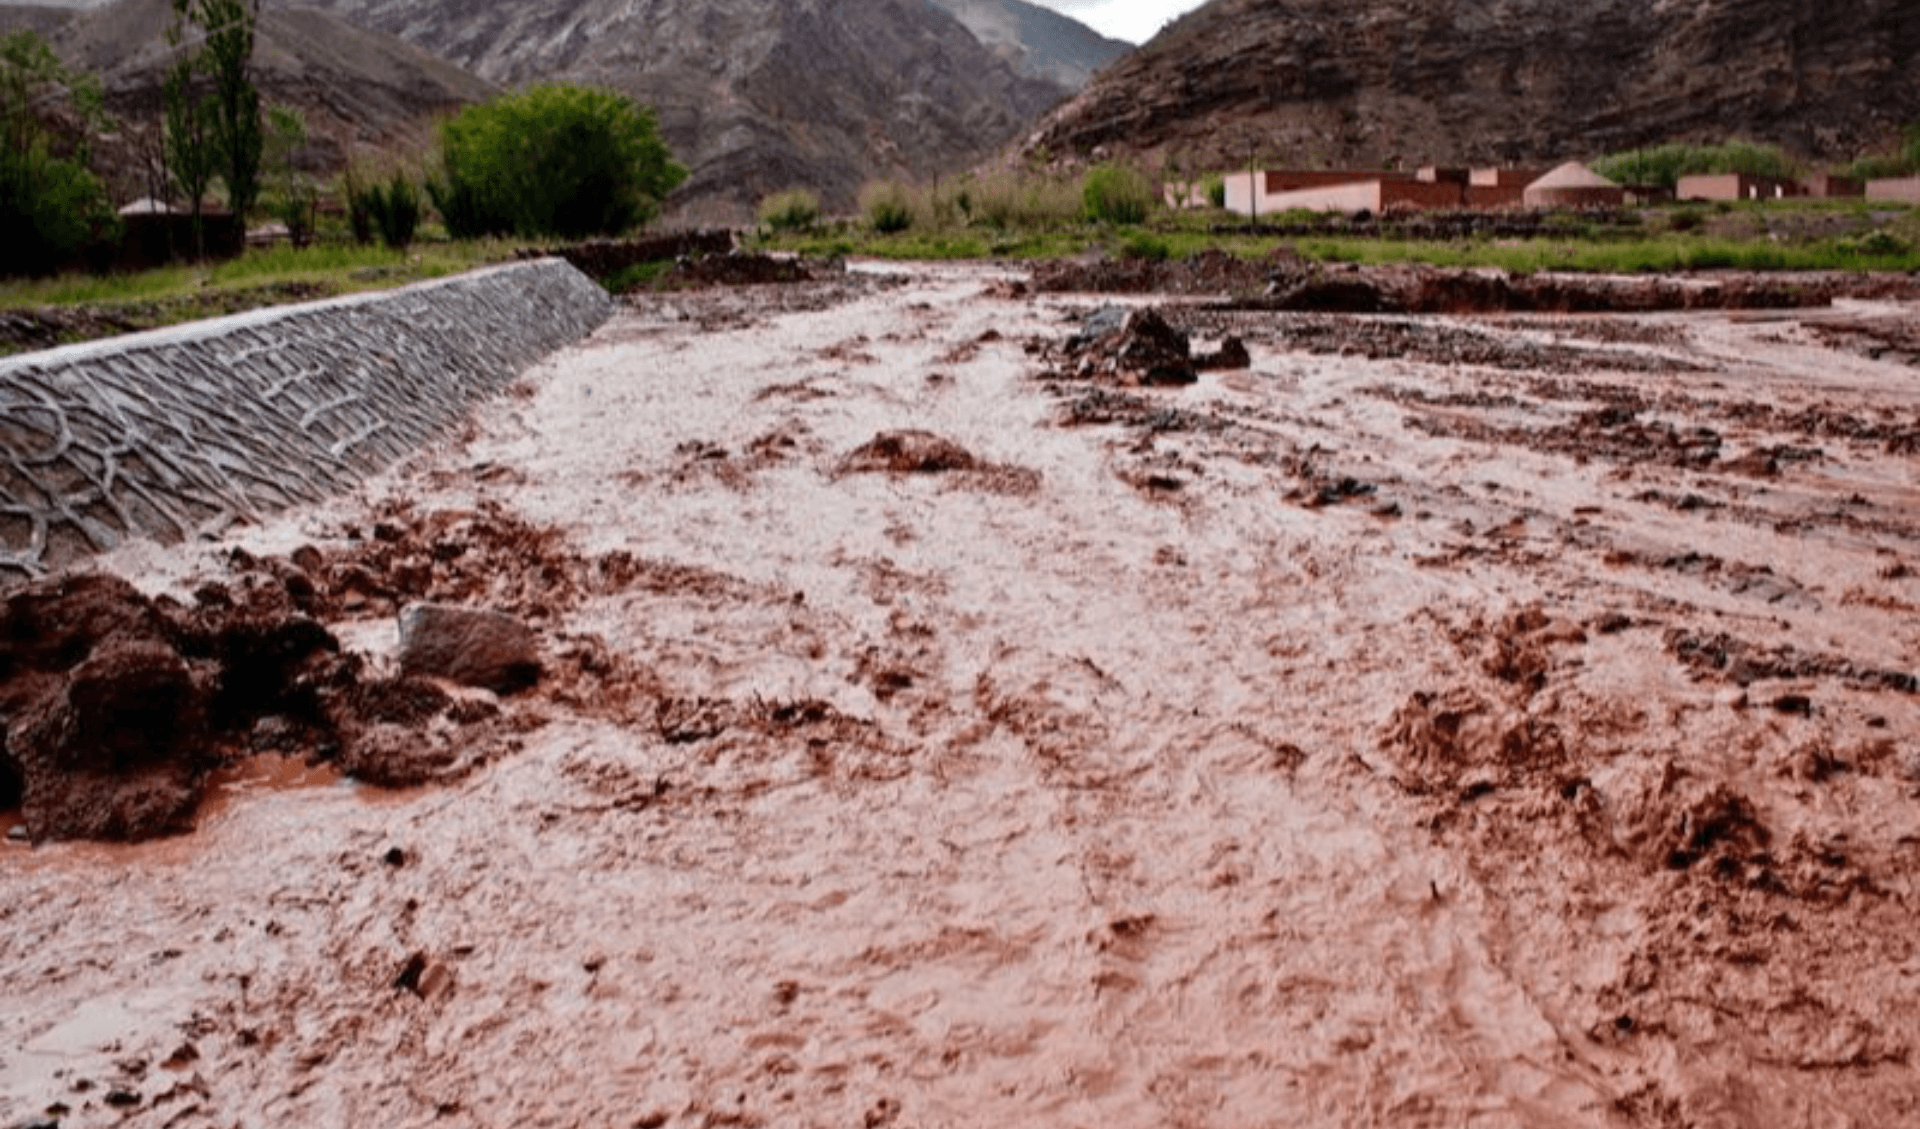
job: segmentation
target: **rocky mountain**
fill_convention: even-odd
[[[1438,163],[1548,162],[1665,141],[1743,138],[1776,143],[1807,159],[1843,158],[1889,139],[1903,124],[1920,122],[1920,4],[1912,0],[1857,0],[1847,5],[1791,0],[1215,0],[1174,23],[1143,48],[1108,68],[1089,88],[1047,117],[1023,144],[1026,151],[1086,157],[1099,150],[1157,161],[1176,154],[1185,164],[1237,167],[1252,159],[1311,167]]]
[[[952,17],[923,0],[502,0],[482,5],[456,0],[302,0],[361,26],[392,34],[501,84],[553,79],[599,84],[628,92],[657,109],[663,133],[693,175],[673,200],[674,219],[736,221],[748,217],[755,202],[770,192],[800,185],[817,189],[831,207],[847,207],[863,181],[878,176],[921,177],[966,167],[1015,137],[1068,92],[1054,83],[1021,75]]]
[[[294,105],[306,113],[311,141],[309,160],[317,169],[338,169],[355,149],[389,149],[421,134],[434,118],[462,105],[492,97],[498,89],[492,84],[390,36],[366,31],[318,11],[267,9],[258,25],[254,64],[263,102]],[[173,20],[169,0],[123,0],[103,6],[81,8],[48,34],[62,59],[102,76],[110,107],[125,120],[129,138],[154,131],[161,113],[161,81],[170,59],[163,35]]]
[[[1103,36],[1081,23],[1052,10],[1020,0],[926,0],[958,19],[984,44],[1011,62],[1022,74],[1047,79],[1076,91],[1084,88],[1098,69],[1134,48],[1133,44]]]

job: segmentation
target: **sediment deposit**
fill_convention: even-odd
[[[645,296],[480,409],[471,425],[346,497],[174,550],[129,544],[100,563],[159,596],[298,564],[315,618],[376,680],[394,670],[397,608],[414,599],[508,613],[540,637],[541,681],[514,695],[442,691],[489,708],[487,753],[446,782],[401,792],[355,783],[353,766],[258,757],[216,773],[192,834],[134,847],[63,844],[0,852],[0,1123],[52,1116],[63,1125],[805,1125],[1625,1127],[1907,1124],[1920,1098],[1914,945],[1920,572],[1911,301],[1839,298],[1828,308],[1593,315],[1364,315],[1224,309],[1204,298],[1039,293],[990,268],[942,267],[871,277]],[[1130,378],[1125,337],[1082,332],[1107,301],[1154,308],[1196,356],[1246,355],[1175,385]]]

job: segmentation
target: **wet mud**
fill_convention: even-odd
[[[1911,301],[1920,297],[1920,280],[1900,275],[1834,272],[1776,273],[1711,272],[1682,277],[1551,274],[1514,275],[1497,269],[1453,269],[1408,265],[1318,264],[1283,246],[1264,258],[1245,259],[1219,251],[1203,251],[1179,260],[1131,259],[1063,260],[1036,265],[1030,284],[1036,292],[1211,296],[1224,308],[1276,312],[1465,314],[1495,312],[1558,313],[1646,313],[1682,310],[1765,310],[1826,307],[1843,298]]]
[[[272,592],[359,670],[337,709],[388,747],[451,749],[426,788],[369,788],[345,754],[304,768],[321,735],[255,718],[246,745],[201,772],[196,831],[140,845],[8,843],[0,858],[0,1125],[392,1124],[1736,1127],[1905,1125],[1920,1107],[1913,935],[1920,859],[1920,549],[1910,364],[1828,330],[1915,325],[1920,307],[1883,298],[1769,313],[1344,315],[1208,308],[1173,294],[1120,300],[1045,291],[985,267],[923,267],[889,277],[646,296],[478,413],[465,432],[348,498],[204,545],[129,549],[104,561],[165,624]],[[416,600],[504,611],[538,633],[543,675],[517,695],[394,681],[394,614]],[[1160,384],[1117,363],[1138,336],[1207,356],[1237,337],[1247,362]],[[1087,334],[1109,300],[1141,333]],[[156,655],[128,697],[178,676]],[[33,665],[34,678],[71,678],[66,654]]]

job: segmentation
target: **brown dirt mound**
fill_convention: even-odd
[[[913,430],[882,433],[850,453],[841,464],[844,473],[932,474],[973,470],[982,464],[975,456],[952,441],[929,432]]]
[[[682,259],[660,279],[655,288],[665,290],[812,282],[821,281],[841,272],[795,258],[778,257],[755,253],[735,253],[722,255],[705,255]]]
[[[207,773],[229,760],[266,751],[336,762],[349,774],[372,783],[399,787],[449,777],[481,762],[511,725],[490,702],[458,702],[429,679],[371,679],[316,615],[391,612],[398,601],[425,597],[488,600],[541,612],[578,590],[578,571],[546,553],[537,530],[471,514],[395,515],[401,522],[377,521],[371,539],[333,558],[305,548],[290,561],[259,560],[237,551],[230,559],[233,577],[201,586],[192,606],[146,596],[118,577],[85,574],[21,587],[0,604],[0,719],[0,809],[19,807],[28,835],[36,841],[79,838],[137,840],[190,829]]]

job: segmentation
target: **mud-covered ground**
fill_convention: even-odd
[[[1251,364],[1164,386],[1137,385],[1068,345],[1100,297],[1026,291],[987,268],[947,267],[896,277],[647,296],[481,411],[461,435],[338,503],[208,545],[127,549],[105,565],[186,607],[207,584],[289,574],[364,680],[392,677],[395,604],[420,597],[509,611],[542,633],[546,675],[520,695],[451,694],[485,722],[428,729],[450,771],[415,790],[377,790],[323,758],[235,755],[214,775],[194,833],[137,846],[10,844],[0,851],[0,1125],[940,1126],[1872,1127],[1920,1124],[1920,701],[1920,411],[1913,303],[1843,299],[1830,309],[1601,315],[1372,316],[1230,311],[1147,297],[1205,353],[1237,336]]]

